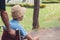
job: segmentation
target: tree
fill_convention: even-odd
[[[33,20],[33,29],[37,29],[39,26],[38,18],[39,16],[39,6],[40,2],[39,4],[40,0],[34,0],[34,9]]]

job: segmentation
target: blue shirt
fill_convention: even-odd
[[[13,19],[13,20],[10,21],[10,28],[14,30],[19,30],[22,35],[22,36],[26,36],[27,34],[27,33],[24,29],[19,23],[18,21]],[[6,29],[6,27],[3,28]]]

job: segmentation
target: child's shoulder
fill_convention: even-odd
[[[14,19],[10,20],[10,24],[13,25],[19,25],[19,22],[16,20],[12,20]]]

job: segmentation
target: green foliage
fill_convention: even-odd
[[[6,6],[11,6],[11,7],[17,4],[6,4]]]
[[[22,6],[30,8],[33,8],[35,6],[32,4],[19,4]]]
[[[59,2],[60,0],[40,0],[43,2]]]
[[[40,4],[40,8],[43,8],[47,5],[44,4]]]
[[[34,8],[34,4],[18,4],[23,7]],[[11,7],[17,4],[6,4],[6,6],[11,6]],[[40,8],[44,8],[45,6],[45,4],[40,4]]]

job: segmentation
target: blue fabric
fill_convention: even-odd
[[[26,36],[27,34],[27,33],[24,29],[19,23],[17,20],[11,20],[10,23],[10,28],[14,30],[19,30],[21,32],[22,36]],[[6,27],[3,28],[6,29]]]

